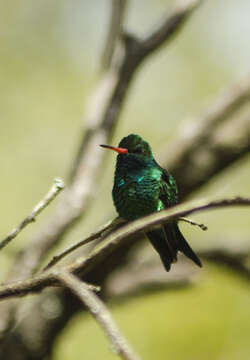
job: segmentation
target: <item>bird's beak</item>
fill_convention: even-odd
[[[128,149],[125,148],[115,147],[107,145],[100,145],[101,147],[113,150],[114,151],[115,151],[120,154],[124,154],[128,153]]]

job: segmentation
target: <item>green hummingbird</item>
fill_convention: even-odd
[[[122,139],[117,147],[106,145],[99,146],[116,151],[118,154],[117,158],[114,182],[112,193],[114,204],[120,217],[129,220],[134,220],[144,216],[173,206],[178,203],[178,191],[176,183],[173,177],[155,161],[150,145],[138,135],[130,134]],[[201,261],[191,248],[181,233],[178,226],[177,222],[172,222],[145,232],[153,246],[158,253],[166,270],[169,271],[172,263],[177,262],[177,254],[179,250],[183,253],[195,263],[202,268]]]

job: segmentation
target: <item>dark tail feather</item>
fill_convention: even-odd
[[[174,244],[170,243],[169,238],[166,234],[164,228],[158,228],[160,229],[155,229],[148,232],[146,234],[150,241],[153,246],[160,256],[163,264],[166,270],[169,271],[172,263],[177,261],[177,250]]]
[[[202,264],[199,258],[198,257],[189,245],[185,239],[180,231],[178,226],[177,223],[173,223],[164,226],[166,232],[168,237],[168,232],[169,232],[168,228],[170,228],[170,232],[172,232],[173,236],[173,238],[177,247],[177,250],[179,250],[196,264],[200,267],[202,267]]]
[[[171,267],[171,264],[177,262],[177,252],[180,251],[183,253],[195,263],[202,268],[202,264],[200,260],[191,248],[181,233],[178,227],[177,223],[172,223],[163,226],[162,228],[152,230],[146,233],[149,239],[153,246],[160,256],[164,266],[167,271],[169,271]]]

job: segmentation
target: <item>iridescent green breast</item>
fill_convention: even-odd
[[[133,220],[164,208],[162,202],[159,198],[159,194],[161,185],[161,177],[162,173],[161,170],[155,167],[149,167],[139,171],[116,173],[112,195],[115,206],[120,216],[128,220]]]

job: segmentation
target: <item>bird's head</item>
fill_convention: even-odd
[[[132,134],[130,134],[122,139],[119,144],[118,147],[115,147],[107,145],[99,145],[102,147],[110,149],[115,151],[119,154],[118,158],[123,158],[128,160],[132,160],[143,161],[151,160],[153,157],[150,145],[145,141],[138,135]]]

